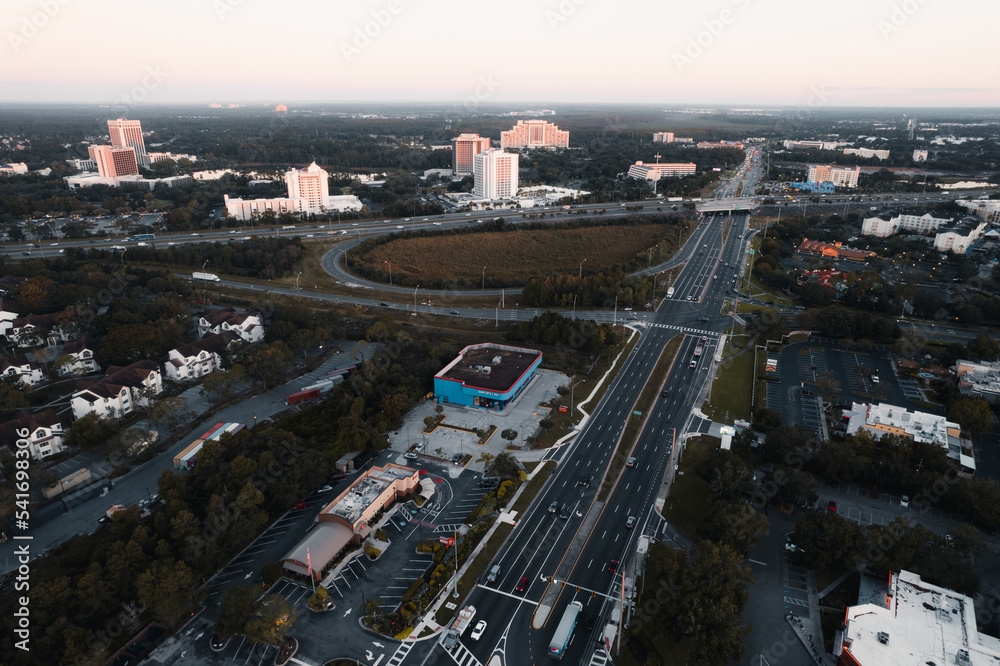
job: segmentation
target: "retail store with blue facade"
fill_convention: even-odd
[[[530,382],[535,374],[543,356],[540,351],[510,346],[484,343],[465,347],[457,357],[434,377],[434,397],[442,404],[455,404],[502,412]]]

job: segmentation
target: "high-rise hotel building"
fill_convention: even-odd
[[[130,147],[134,149],[137,161],[140,165],[149,166],[149,159],[145,147],[140,121],[118,118],[120,119],[108,120],[108,126],[111,145],[116,148]]]
[[[89,156],[94,162],[98,170],[99,176],[103,178],[117,178],[123,176],[139,174],[139,167],[135,149],[131,147],[119,147],[104,145],[93,145],[88,147]]]
[[[501,132],[501,149],[514,148],[568,148],[569,132],[560,129],[555,125],[543,120],[532,120],[520,121],[510,130]]]
[[[488,149],[474,156],[474,184],[473,195],[478,198],[491,200],[508,199],[512,198],[516,195],[518,187],[518,161],[519,155],[515,153],[508,153],[494,149]]]
[[[486,137],[481,137],[477,134],[462,134],[452,140],[453,164],[453,171],[455,176],[462,176],[473,175],[474,157],[484,151],[490,149],[490,139]]]

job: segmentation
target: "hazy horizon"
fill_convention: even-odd
[[[782,0],[726,0],[670,7],[641,0],[554,0],[547,2],[512,0],[501,5],[480,0],[382,0],[362,5],[342,6],[299,0],[278,7],[255,0],[178,0],[168,9],[120,0],[9,0],[3,17],[4,57],[0,59],[0,103],[68,103],[139,106],[223,103],[346,104],[532,105],[581,104],[844,108],[1000,108],[1000,58],[993,46],[993,26],[1000,15],[1000,4],[979,0],[953,2],[844,0],[834,8]]]

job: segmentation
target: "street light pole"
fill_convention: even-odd
[[[210,261],[206,259],[203,263],[202,273],[203,272],[204,272],[208,262]]]
[[[485,274],[486,266],[483,267],[482,278],[482,290],[485,290]]]
[[[414,290],[414,314],[416,311],[416,302],[417,290],[419,289],[419,285],[416,285],[416,286]]]
[[[587,260],[586,259],[585,257],[580,263],[578,275],[578,278],[582,278],[582,267],[583,263]]]
[[[393,284],[392,275],[391,263],[388,260],[384,260],[384,261],[389,267],[390,286],[394,285]]]

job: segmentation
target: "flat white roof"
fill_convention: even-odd
[[[971,597],[922,581],[919,575],[904,570],[894,575],[883,604],[873,603],[850,607],[847,612],[843,646],[861,666],[911,666],[930,663],[980,666],[1000,664],[1000,640],[978,633],[974,606]]]

